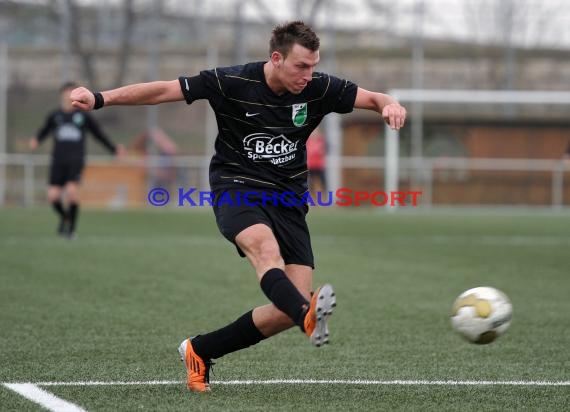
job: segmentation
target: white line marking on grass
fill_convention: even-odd
[[[570,386],[570,381],[530,381],[514,380],[510,381],[474,380],[347,380],[343,379],[327,380],[299,379],[270,379],[268,380],[241,380],[211,381],[211,384],[226,385],[265,385],[306,384],[311,385],[318,384],[335,385],[339,384],[344,385],[379,385],[422,386],[531,386]],[[35,385],[42,386],[115,386],[160,385],[181,385],[186,383],[183,381],[161,380],[153,380],[149,381],[90,381],[68,382],[36,382]]]
[[[277,379],[275,380],[243,380],[211,382],[223,385],[235,385],[272,384],[324,384],[333,385],[337,384],[348,385],[397,385],[408,386],[429,385],[450,386],[467,385],[465,386],[488,385],[525,386],[570,386],[570,381],[561,382],[551,381],[465,381],[443,380],[436,380],[432,381],[426,380],[316,380],[294,379],[285,379],[281,380]]]
[[[22,396],[38,404],[51,411],[64,412],[86,412],[84,409],[70,402],[64,400],[40,388],[36,384],[28,383],[5,383],[4,386],[16,392]]]
[[[67,382],[36,382],[35,384],[39,386],[139,386],[150,385],[174,385],[185,384],[185,381],[163,380],[153,380],[149,381],[89,381]],[[211,383],[215,383],[212,380]]]

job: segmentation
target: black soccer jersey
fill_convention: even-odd
[[[307,189],[306,140],[325,115],[332,112],[347,113],[353,110],[357,89],[356,84],[323,73],[315,72],[312,79],[299,95],[288,93],[276,95],[266,83],[263,69],[264,61],[242,65],[203,71],[198,76],[178,78],[187,104],[199,99],[207,99],[215,112],[219,131],[215,144],[215,153],[210,164],[210,182],[213,190],[252,187],[281,192],[290,190],[301,196]]]
[[[85,155],[86,137],[87,130],[111,152],[115,154],[116,148],[100,129],[98,125],[92,117],[83,111],[75,110],[69,113],[59,109],[47,116],[45,123],[38,132],[37,137],[40,142],[44,140],[52,132],[55,140],[53,147],[52,154],[54,159],[59,161],[83,159]]]

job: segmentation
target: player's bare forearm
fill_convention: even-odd
[[[178,80],[172,81],[158,81],[147,83],[142,83],[130,85],[102,92],[105,101],[105,105],[150,105],[168,102],[183,100],[183,97]]]
[[[358,88],[357,94],[354,106],[356,108],[373,110],[380,114],[389,125],[392,128],[397,130],[404,126],[406,115],[406,109],[398,103],[398,101],[388,94],[373,92],[360,88]]]
[[[377,92],[373,92],[360,88],[358,88],[356,99],[354,107],[356,108],[372,110],[377,111],[380,115],[384,107],[390,104],[397,103],[395,99],[389,95]]]
[[[184,99],[177,79],[170,81],[158,81],[146,83],[141,83],[129,85],[114,89],[101,92],[105,106],[118,105],[153,105],[161,103],[179,101]],[[83,110],[92,110],[95,105],[95,97],[92,91],[84,87],[75,88],[71,93],[71,98],[73,106]]]

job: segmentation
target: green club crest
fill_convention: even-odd
[[[292,107],[292,116],[293,124],[296,126],[302,126],[305,122],[307,118],[307,103],[302,103],[298,104],[293,104]]]
[[[81,113],[74,113],[72,117],[72,120],[75,125],[79,127],[83,126],[84,122],[85,124],[85,119],[83,114]]]

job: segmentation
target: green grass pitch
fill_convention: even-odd
[[[336,289],[339,304],[330,322],[332,344],[319,349],[312,347],[298,329],[293,329],[246,350],[220,358],[214,368],[211,394],[191,394],[184,387],[185,371],[175,352],[182,338],[223,326],[254,306],[267,303],[248,264],[218,232],[209,209],[193,212],[154,210],[115,212],[87,210],[81,211],[78,240],[70,242],[55,236],[56,218],[47,207],[29,210],[5,209],[0,212],[0,383],[102,381],[176,381],[153,385],[41,386],[45,391],[90,411],[289,410],[498,410],[565,410],[570,402],[570,215],[563,213],[402,213],[394,215],[366,210],[314,210],[308,215],[316,258],[315,283],[330,282]],[[513,322],[506,334],[490,345],[478,346],[463,341],[450,327],[449,313],[456,295],[469,288],[488,284],[508,294],[514,306]],[[42,410],[40,406],[0,385],[0,410]],[[426,385],[307,383],[311,380],[422,380]],[[299,383],[265,384],[222,384],[235,380],[270,380],[299,379]],[[567,382],[557,386],[495,384],[501,381],[534,381]],[[485,385],[437,385],[434,381],[490,381]]]

